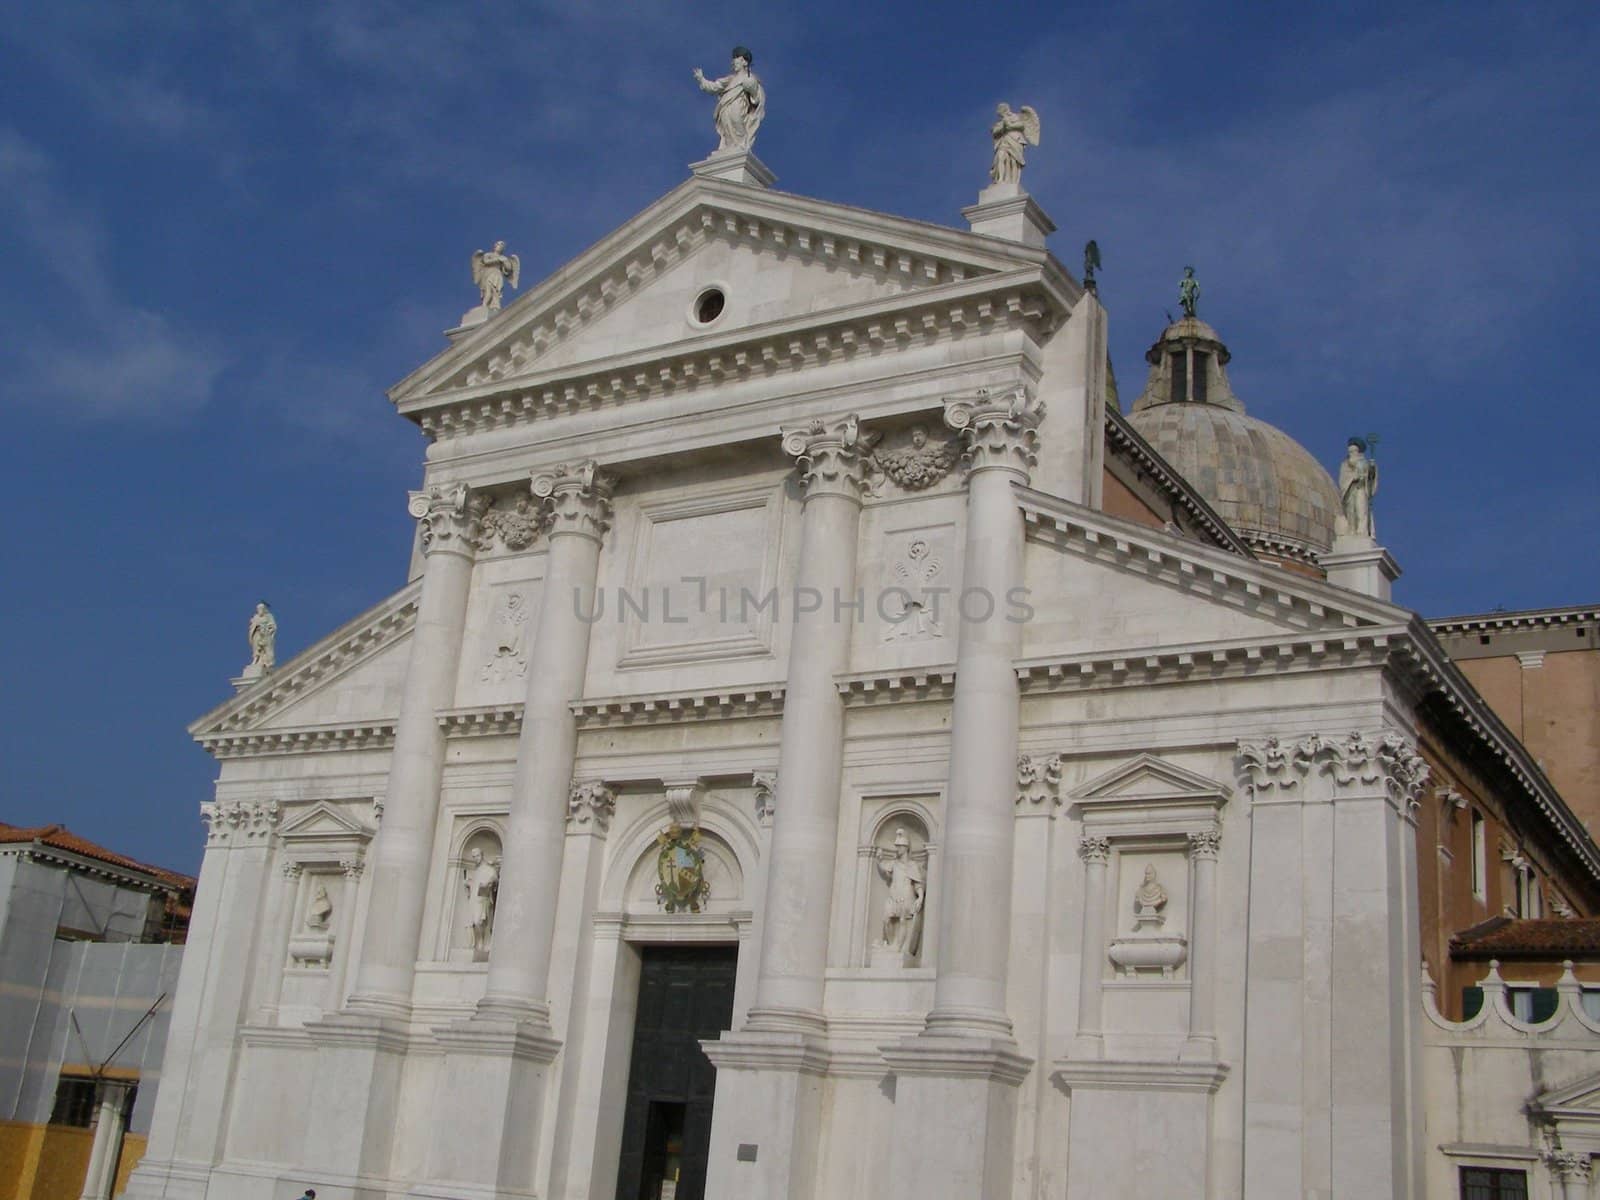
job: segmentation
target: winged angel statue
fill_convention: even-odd
[[[1025,105],[1015,112],[1004,102],[997,107],[997,119],[991,130],[994,143],[994,154],[990,177],[994,183],[1019,183],[1022,170],[1025,164],[1025,146],[1040,144],[1040,122],[1037,112],[1030,106]]]
[[[498,240],[490,252],[475,251],[472,257],[472,271],[473,283],[479,288],[481,306],[488,313],[499,311],[502,306],[502,291],[507,280],[514,290],[519,284],[520,274],[520,261],[518,255],[505,255],[505,241]]]

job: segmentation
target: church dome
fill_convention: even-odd
[[[1225,369],[1230,354],[1210,325],[1187,315],[1169,326],[1145,356],[1151,367],[1144,391],[1129,414],[1129,422],[1208,502],[1262,556],[1301,566],[1314,566],[1317,556],[1331,549],[1339,501],[1337,488],[1329,474],[1305,448],[1278,428],[1248,415],[1231,389]]]

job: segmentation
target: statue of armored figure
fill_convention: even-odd
[[[469,901],[469,926],[471,934],[471,948],[475,958],[481,958],[487,955],[492,938],[499,877],[499,859],[487,860],[481,848],[472,847],[462,871]]]
[[[744,46],[736,46],[731,53],[731,69],[729,75],[716,79],[707,79],[699,67],[692,72],[701,91],[718,96],[713,121],[720,141],[713,155],[750,151],[766,112],[766,99],[763,85],[751,69],[753,58],[752,52]]]
[[[1372,510],[1372,499],[1378,489],[1378,470],[1375,459],[1368,457],[1370,439],[1352,437],[1348,440],[1346,459],[1341,463],[1338,482],[1341,500],[1341,510],[1335,517],[1335,535],[1376,538]]]
[[[909,837],[903,828],[896,832],[892,850],[879,848],[873,865],[889,887],[884,908],[881,937],[873,949],[897,955],[902,964],[908,963],[919,953],[923,907],[925,900],[925,877],[923,868],[912,856]]]

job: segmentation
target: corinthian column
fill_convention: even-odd
[[[453,701],[475,550],[488,497],[474,495],[464,484],[411,493],[408,512],[420,522],[425,563],[388,780],[385,816],[371,850],[372,887],[359,967],[349,1009],[402,1020],[409,1015],[413,973],[418,953],[432,840],[436,827],[444,753],[444,738],[435,714]]]
[[[1032,1062],[1017,1052],[1005,1003],[1012,882],[1019,692],[1014,663],[1020,649],[1024,529],[1013,486],[1029,482],[1043,405],[1020,387],[1011,392],[945,400],[945,422],[964,438],[968,466],[966,532],[950,757],[942,836],[943,882],[938,898],[940,938],[934,1002],[923,1034],[881,1050],[898,1078],[890,1175],[894,1200],[933,1195],[1010,1196],[1018,1087]]]
[[[855,416],[783,431],[783,449],[797,460],[804,497],[801,537],[779,754],[778,793],[768,866],[757,990],[744,1029],[703,1046],[719,1071],[708,1171],[708,1195],[801,1200],[813,1194],[825,1024],[822,1011],[842,771],[843,709],[835,678],[848,662],[851,612],[859,618],[855,586],[858,526],[865,484],[866,455]],[[738,1161],[735,1150],[742,1145],[759,1146],[755,1163]]]
[[[510,936],[496,937],[491,947],[487,986],[478,1012],[548,1026],[548,976],[576,746],[576,722],[569,704],[581,695],[589,651],[590,618],[595,612],[595,587],[602,540],[610,524],[613,480],[591,460],[535,476],[532,494],[543,503],[549,541],[543,597],[526,675],[527,687],[496,913],[496,925]]]

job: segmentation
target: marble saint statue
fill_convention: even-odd
[[[506,244],[503,240],[495,241],[492,251],[475,251],[472,257],[472,279],[479,290],[481,307],[489,314],[501,310],[503,288],[508,281],[514,290],[520,283],[520,260],[517,255],[504,253]]]
[[[925,879],[923,869],[912,857],[909,838],[905,829],[896,832],[892,850],[879,849],[875,861],[876,870],[888,885],[888,895],[885,903],[880,946],[898,952],[908,958],[914,956],[920,948],[921,921],[925,898]]]
[[[1193,266],[1185,266],[1184,271],[1184,276],[1179,284],[1180,304],[1185,317],[1194,318],[1196,314],[1196,307],[1200,292],[1200,287]]]
[[[1136,928],[1148,924],[1161,925],[1165,919],[1162,911],[1168,902],[1168,894],[1159,881],[1153,864],[1147,864],[1140,887],[1135,892],[1134,899],[1135,921]]]
[[[1376,537],[1372,511],[1372,499],[1378,489],[1378,469],[1375,461],[1368,457],[1368,440],[1360,437],[1351,437],[1347,443],[1347,456],[1340,466],[1338,481],[1341,499],[1341,511],[1335,517],[1335,534],[1341,536],[1353,536]]]
[[[469,899],[469,925],[471,933],[471,947],[475,955],[487,953],[492,936],[499,875],[499,860],[486,860],[482,850],[476,846],[468,853],[468,861],[462,872]]]
[[[257,604],[249,623],[247,636],[252,657],[246,673],[262,674],[275,668],[275,641],[277,630],[277,623],[266,601]]]
[[[747,47],[736,46],[731,53],[731,69],[729,75],[716,79],[707,79],[699,67],[694,69],[694,77],[701,91],[718,96],[714,113],[714,124],[720,140],[714,154],[750,151],[765,114],[766,104],[764,89],[760,80],[751,70],[753,55]]]
[[[1020,183],[1020,176],[1025,163],[1025,146],[1040,144],[1040,121],[1037,113],[1032,107],[1024,105],[1016,113],[1004,102],[997,107],[997,119],[991,129],[994,145],[990,179],[995,183]]]
[[[311,899],[306,909],[305,924],[306,928],[323,932],[328,929],[333,909],[332,901],[325,885],[319,882],[315,886]]]

